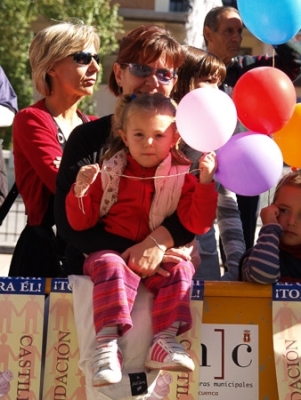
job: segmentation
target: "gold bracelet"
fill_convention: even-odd
[[[154,242],[159,249],[164,253],[165,253],[165,250],[161,247],[157,241],[153,236],[149,235],[149,236]]]

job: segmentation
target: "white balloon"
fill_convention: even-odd
[[[198,88],[185,95],[179,103],[176,115],[176,124],[179,132],[184,141],[190,146],[198,151],[207,152],[216,150],[224,145],[231,137],[235,130],[237,122],[237,114],[235,105],[231,98],[221,90],[210,88]]]

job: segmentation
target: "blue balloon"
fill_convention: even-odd
[[[301,28],[301,0],[238,0],[237,2],[238,10],[243,22],[252,34],[262,41],[273,45],[282,44],[293,38]]]

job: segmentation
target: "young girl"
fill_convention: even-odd
[[[241,261],[242,277],[244,281],[250,281],[265,284],[269,284],[279,281],[294,281],[301,282],[301,170],[287,174],[280,180],[276,188],[272,204],[262,209],[260,214],[263,225],[260,231],[256,245],[245,253]]]
[[[117,106],[115,116],[117,130],[120,136],[105,155],[101,168],[96,164],[82,167],[77,175],[76,180],[66,199],[66,208],[68,220],[73,229],[82,230],[95,225],[100,220],[108,231],[138,242],[149,236],[164,253],[166,248],[158,244],[151,233],[165,218],[176,210],[182,224],[193,233],[204,233],[210,228],[215,217],[217,198],[213,177],[216,167],[216,153],[208,153],[200,159],[199,166],[200,170],[199,181],[189,173],[189,161],[175,148],[179,138],[174,121],[176,108],[172,100],[159,93],[142,94],[132,100],[130,96],[124,96]],[[84,265],[84,273],[91,276],[94,286],[94,321],[98,345],[95,352],[93,386],[100,386],[119,382],[122,377],[122,356],[116,339],[132,327],[131,312],[141,278],[147,290],[154,294],[154,302],[152,314],[154,335],[153,343],[149,350],[145,364],[146,368],[185,371],[193,371],[194,363],[182,346],[175,340],[175,336],[191,329],[190,290],[194,268],[190,261],[183,261],[179,263],[165,263],[153,269],[151,267],[133,271],[129,268],[129,260],[123,260],[118,253],[109,250],[90,254]]]

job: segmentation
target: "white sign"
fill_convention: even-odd
[[[201,345],[200,374],[199,382],[198,399],[205,400],[210,400],[214,399],[227,400],[239,399],[248,400],[258,400],[259,386],[258,341],[258,325],[208,324],[202,324]]]

